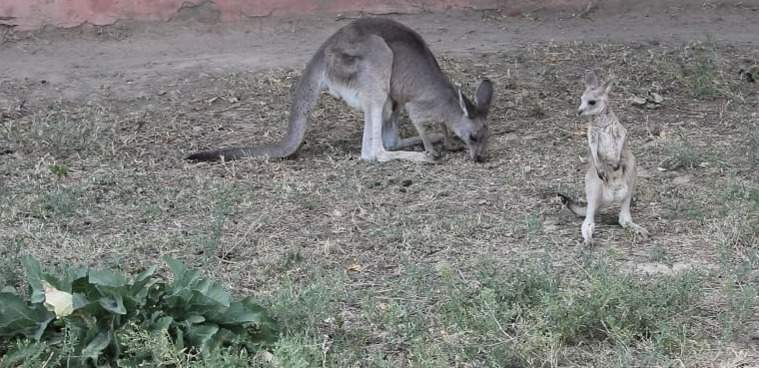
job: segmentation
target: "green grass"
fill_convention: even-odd
[[[720,79],[717,46],[709,36],[705,42],[696,42],[683,49],[681,78],[690,89],[692,97],[699,98],[714,98],[724,95],[723,87]]]
[[[749,158],[752,165],[755,169],[759,167],[759,124],[755,123],[751,128],[749,132],[749,140],[748,144],[749,154]]]
[[[618,266],[601,257],[591,256],[568,269],[556,268],[546,254],[536,258],[505,264],[498,261],[481,262],[466,272],[447,264],[432,268],[409,265],[402,278],[385,281],[382,295],[341,289],[342,277],[338,274],[313,274],[313,281],[297,287],[287,280],[277,288],[281,291],[272,296],[272,310],[285,327],[285,336],[273,351],[275,359],[300,367],[335,366],[343,366],[359,357],[382,356],[382,352],[372,351],[372,342],[381,337],[387,347],[398,350],[410,367],[458,366],[468,364],[487,367],[516,366],[543,366],[581,362],[580,357],[601,347],[609,351],[625,350],[630,354],[629,361],[641,363],[653,355],[658,363],[677,360],[682,352],[690,351],[701,332],[698,304],[702,303],[702,276],[694,272],[649,278],[640,278],[621,271]]]
[[[676,141],[670,142],[665,146],[664,159],[660,164],[660,167],[669,170],[675,170],[680,169],[691,170],[699,167],[703,164],[709,162],[710,156],[703,148],[695,146],[685,135],[681,133]]]

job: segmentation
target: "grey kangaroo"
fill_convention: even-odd
[[[426,43],[415,31],[393,20],[378,18],[362,18],[342,27],[322,45],[308,63],[294,90],[286,136],[278,143],[243,148],[232,148],[194,153],[186,158],[195,161],[229,160],[254,156],[281,158],[294,154],[303,141],[311,111],[317,102],[321,91],[325,90],[364,113],[364,125],[361,153],[362,160],[387,161],[397,159],[423,162],[436,160],[440,156],[433,143],[443,140],[448,147],[450,130],[464,142],[472,160],[481,162],[485,157],[489,133],[486,120],[493,95],[493,85],[487,78],[478,85],[474,103],[455,88],[443,72]],[[419,137],[400,139],[398,127],[400,108],[405,108]],[[428,123],[444,123],[443,134],[428,134],[425,129]],[[425,152],[400,151],[420,143],[424,145]]]
[[[585,187],[587,206],[583,206],[566,196],[559,194],[564,204],[578,216],[586,216],[582,226],[582,236],[586,245],[593,245],[594,218],[595,214],[603,207],[614,204],[621,205],[619,216],[619,224],[641,236],[647,237],[648,233],[644,228],[634,223],[631,216],[630,208],[637,177],[635,158],[626,144],[626,130],[621,124],[609,106],[608,95],[613,85],[611,80],[601,83],[595,72],[589,71],[585,77],[585,90],[581,98],[581,103],[577,115],[590,117],[587,134],[590,156],[588,168],[585,177]]]

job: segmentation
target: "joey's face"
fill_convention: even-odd
[[[607,97],[602,88],[598,87],[599,88],[587,88],[581,97],[581,102],[577,112],[579,116],[590,116],[599,114],[606,109],[607,101]]]
[[[462,112],[460,119],[454,123],[452,129],[455,134],[465,143],[471,159],[476,162],[482,162],[485,160],[489,135],[489,131],[487,123],[487,117],[493,94],[492,82],[486,79],[480,83],[477,90],[474,104],[459,91],[459,102]]]
[[[581,97],[581,102],[577,112],[578,116],[593,116],[601,113],[607,109],[608,97],[609,92],[613,84],[613,81],[609,81],[601,83],[595,73],[589,70],[586,74],[584,82],[585,82],[585,90]]]

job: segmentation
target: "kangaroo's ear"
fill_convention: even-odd
[[[458,93],[460,107],[466,117],[471,118],[473,117],[476,110],[475,106],[474,106],[462,92],[459,88]]]
[[[599,86],[599,79],[595,72],[591,70],[587,70],[585,74],[584,81],[586,87],[590,88],[594,88]]]
[[[485,116],[488,114],[492,99],[493,95],[493,86],[492,82],[488,79],[483,79],[480,83],[477,89],[475,99],[475,103],[477,110],[478,114]]]

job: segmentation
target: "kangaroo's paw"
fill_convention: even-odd
[[[634,233],[636,235],[641,237],[645,239],[649,237],[649,232],[643,227],[632,222],[628,222],[624,224],[622,224],[623,228],[627,229]]]
[[[377,154],[377,161],[384,162],[394,160],[400,160],[417,162],[426,163],[434,163],[438,162],[426,153],[422,152],[395,151],[385,151]]]
[[[441,159],[442,157],[443,156],[441,152],[436,150],[428,150],[430,151],[425,151],[425,154],[433,161],[437,161]]]

